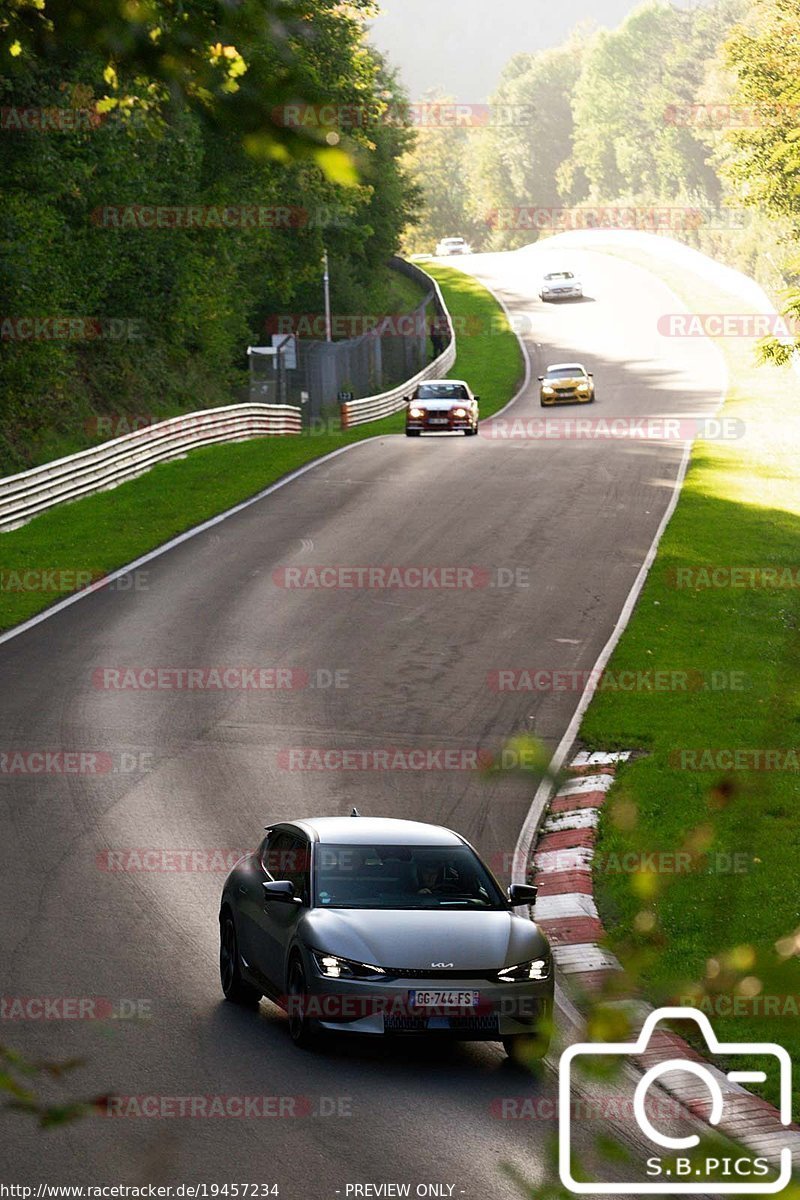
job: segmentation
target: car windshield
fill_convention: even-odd
[[[566,379],[584,375],[584,369],[578,366],[568,367],[552,368],[548,369],[546,379]]]
[[[420,385],[417,395],[418,400],[440,399],[459,400],[465,400],[469,397],[466,388],[463,384],[449,383],[432,383]]]
[[[570,272],[560,272],[556,273],[550,273],[545,276],[545,281],[570,280],[575,276]]]
[[[389,909],[503,909],[508,907],[507,900],[474,852],[465,845],[431,846],[372,845],[319,845],[315,857],[315,905],[326,908]]]

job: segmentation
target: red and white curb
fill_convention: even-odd
[[[535,920],[549,937],[557,967],[585,991],[595,991],[604,983],[608,972],[621,971],[620,964],[611,953],[598,944],[606,936],[593,899],[592,864],[600,809],[613,782],[617,764],[629,760],[629,751],[615,754],[578,754],[570,766],[577,774],[561,787],[552,800],[533,855],[533,865],[539,893],[535,907]]]
[[[532,856],[532,868],[538,894],[533,917],[550,939],[555,962],[573,999],[580,1005],[581,999],[605,989],[617,974],[620,998],[625,996],[625,981],[621,964],[602,944],[606,935],[594,901],[592,869],[600,810],[615,779],[616,766],[629,760],[631,752],[605,753],[580,752],[570,763],[571,777],[553,797]],[[702,1062],[719,1085],[724,1101],[724,1115],[716,1129],[749,1149],[774,1161],[783,1147],[790,1147],[795,1170],[800,1168],[800,1126],[783,1124],[776,1107],[751,1093],[697,1053],[683,1038],[666,1028],[656,1028],[645,1051],[636,1060],[642,1071],[674,1058]],[[711,1108],[711,1096],[702,1081],[687,1072],[675,1071],[663,1074],[658,1082],[693,1114],[707,1122]],[[635,1039],[648,1015],[655,1010],[647,1002],[630,998],[614,1000],[625,1006],[632,1019],[631,1039]]]

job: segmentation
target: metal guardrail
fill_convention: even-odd
[[[113,487],[144,472],[157,463],[181,457],[190,450],[201,446],[241,441],[257,437],[296,434],[301,433],[301,409],[292,406],[253,404],[242,404],[181,415],[21,473],[0,479],[0,531],[10,530],[23,524],[32,517],[61,503]]]
[[[196,447],[257,438],[301,433],[301,409],[295,406],[248,403],[181,415],[21,473],[0,479],[0,531],[7,531],[24,524],[33,517],[61,503],[105,490],[142,474],[157,463],[177,459]],[[405,272],[422,278],[432,288],[439,318],[444,318],[450,338],[444,352],[413,377],[392,390],[341,405],[341,427],[347,428],[372,421],[401,410],[409,393],[423,380],[443,377],[451,370],[456,357],[456,335],[438,283],[415,265],[402,263]]]
[[[407,397],[419,383],[428,379],[441,378],[447,375],[454,365],[457,351],[455,330],[438,283],[419,268],[414,268],[433,288],[438,311],[445,318],[449,335],[448,344],[443,353],[433,360],[415,376],[401,385],[384,393],[347,402],[341,406],[341,418],[342,428],[348,428],[384,417],[399,411],[404,407]]]

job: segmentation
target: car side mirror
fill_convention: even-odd
[[[544,376],[538,376],[538,380],[541,382],[544,381]]]
[[[265,902],[275,901],[285,903],[297,903],[299,901],[295,894],[294,884],[290,881],[270,881],[263,881],[264,897]]]
[[[589,372],[587,373],[590,378],[593,378],[593,372]]]
[[[515,884],[508,887],[508,895],[511,905],[515,907],[526,904],[531,905],[535,903],[538,893],[538,889],[535,885],[519,884]]]
[[[480,399],[480,396],[476,394],[476,395],[473,396],[473,398],[477,403]]]

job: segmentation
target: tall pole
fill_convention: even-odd
[[[326,340],[332,342],[332,328],[331,315],[330,292],[329,262],[327,248],[323,253],[325,312]]]

